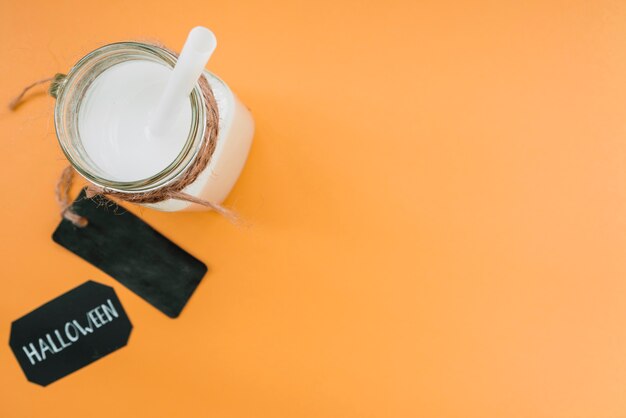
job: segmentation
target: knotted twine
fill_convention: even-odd
[[[170,199],[181,200],[207,207],[217,212],[233,222],[239,221],[236,213],[222,206],[186,193],[182,191],[197,179],[200,174],[208,165],[215,150],[218,134],[219,118],[218,107],[214,95],[206,78],[203,74],[198,80],[198,84],[205,103],[206,111],[206,124],[199,152],[188,168],[171,183],[151,191],[126,193],[98,186],[89,182],[86,188],[86,198],[93,198],[97,196],[105,196],[132,203],[139,204],[157,203]],[[55,196],[60,209],[60,215],[78,227],[83,227],[88,224],[88,220],[73,211],[70,194],[75,172],[74,168],[70,165],[64,169],[57,183]],[[50,82],[49,93],[54,97],[67,76],[57,73],[54,77],[39,80],[25,87],[20,94],[9,103],[9,110],[15,110],[29,90],[39,85]]]

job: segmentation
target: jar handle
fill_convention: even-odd
[[[53,78],[51,81],[50,86],[48,90],[48,92],[52,97],[56,99],[57,98],[60,91],[65,84],[67,77],[66,75],[61,73],[57,73]]]

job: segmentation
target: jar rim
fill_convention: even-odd
[[[197,156],[202,146],[206,124],[206,111],[204,97],[197,82],[190,95],[191,115],[191,124],[187,138],[179,153],[171,163],[159,172],[147,178],[130,181],[121,181],[107,178],[82,148],[79,131],[77,127],[81,101],[93,81],[103,72],[115,65],[125,61],[146,59],[174,68],[177,58],[175,54],[160,46],[138,42],[128,41],[108,44],[90,52],[78,61],[70,70],[59,87],[57,93],[54,115],[56,135],[62,150],[70,163],[78,173],[88,181],[101,188],[124,193],[143,193],[153,191],[172,183],[185,171]]]

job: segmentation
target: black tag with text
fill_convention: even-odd
[[[113,288],[93,281],[89,281],[45,304],[12,323],[9,344],[28,380],[39,385],[45,386],[89,364],[126,345],[132,329],[132,325],[123,308]]]
[[[111,276],[132,291],[168,316],[174,318],[178,316],[207,272],[206,265],[161,234],[138,217],[104,197],[98,197],[98,201],[86,198],[84,189],[74,202],[71,209],[88,219],[88,225],[82,229],[63,219],[53,234],[53,240]]]

